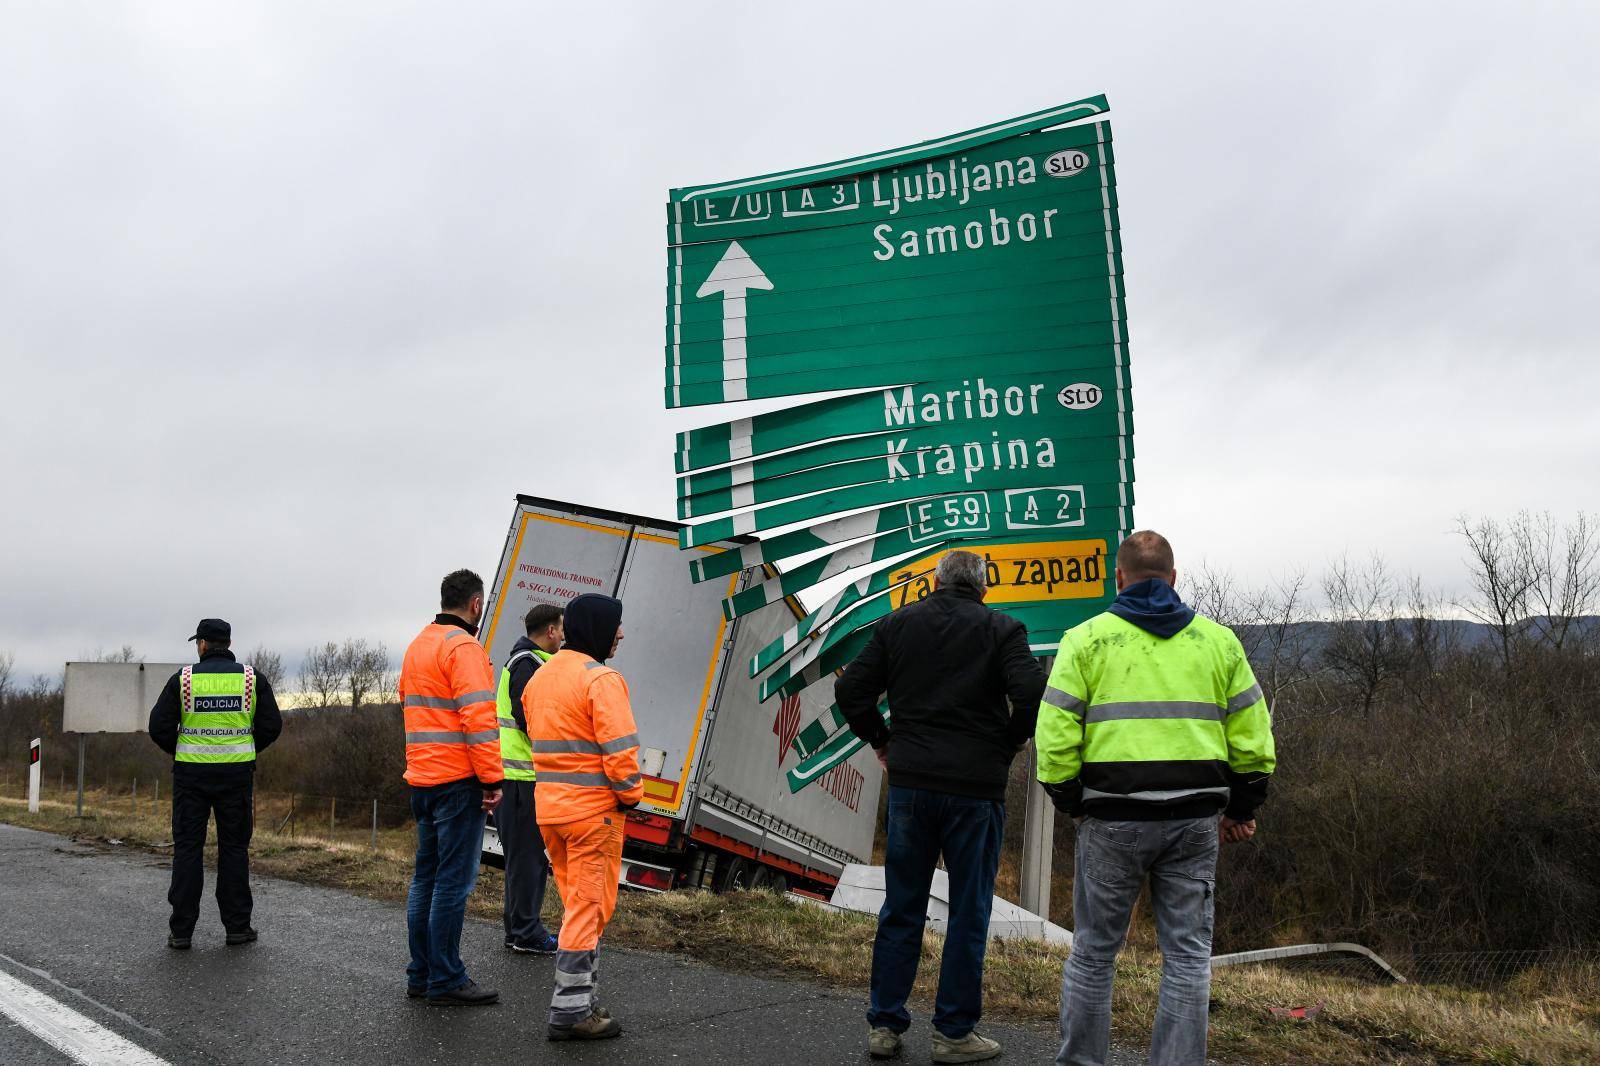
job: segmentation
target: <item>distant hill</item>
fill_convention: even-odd
[[[1469,619],[1430,619],[1428,623],[1437,628],[1441,645],[1467,650],[1493,645],[1496,640],[1494,630],[1488,625]],[[1340,626],[1361,624],[1326,620],[1311,620],[1291,624],[1285,640],[1317,656],[1331,642]],[[1270,636],[1271,626],[1251,624],[1235,628],[1247,648],[1257,647]],[[1591,615],[1575,620],[1574,636],[1593,636],[1600,633],[1600,616]],[[1403,638],[1409,636],[1417,620],[1413,618],[1395,619]]]

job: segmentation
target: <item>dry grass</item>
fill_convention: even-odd
[[[1262,967],[1220,971],[1213,983],[1212,1050],[1220,1060],[1322,1064],[1435,1063],[1592,1063],[1600,1061],[1600,972],[1552,974],[1529,971],[1496,993],[1394,985]],[[865,989],[874,922],[869,916],[831,912],[756,892],[717,897],[704,893],[626,894],[607,937],[614,943],[693,956],[727,968],[812,977],[847,989]],[[410,873],[411,832],[398,829],[381,831],[377,851],[362,843],[258,832],[253,848],[253,868],[260,874],[396,901],[403,900]],[[991,945],[985,977],[986,1009],[992,1016],[1049,1023],[1056,1016],[1063,951],[1015,940]],[[16,800],[0,799],[0,821],[128,846],[160,850],[170,839],[167,816],[155,808],[102,812],[78,821],[67,803],[49,803],[35,816]],[[1159,964],[1146,950],[1135,950],[1120,963],[1113,1025],[1118,1041],[1137,1045],[1148,1040],[1159,982]],[[485,870],[468,908],[478,918],[498,918],[502,883],[497,871]],[[928,935],[916,991],[927,1000],[932,996],[942,938]],[[1272,1017],[1269,1007],[1325,1004],[1315,1022],[1286,1022]],[[558,922],[561,907],[551,892],[546,915]]]

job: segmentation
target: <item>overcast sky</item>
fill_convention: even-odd
[[[665,196],[671,186],[729,179],[901,145],[1101,92],[1111,100],[1122,207],[1138,449],[1137,523],[1168,532],[1184,566],[1202,559],[1253,579],[1375,551],[1448,594],[1462,585],[1456,513],[1600,510],[1596,291],[1600,289],[1600,18],[1586,5],[1504,5],[1491,17],[1458,5],[1153,5],[1071,4],[720,4],[80,3],[0,3],[0,303],[1,645],[25,675],[128,642],[153,660],[181,659],[198,616],[230,618],[239,645],[268,644],[294,661],[309,643],[358,634],[400,648],[433,612],[439,576],[460,565],[492,574],[518,491],[659,516],[672,514],[672,432],[733,417],[733,408],[665,412],[661,396]]]

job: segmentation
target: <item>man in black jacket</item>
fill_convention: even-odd
[[[238,663],[230,649],[232,628],[222,619],[203,619],[190,639],[197,643],[198,663],[170,677],[150,714],[148,730],[153,742],[174,757],[172,830],[174,845],[169,902],[172,908],[168,946],[180,950],[190,948],[203,888],[203,851],[209,818],[215,813],[218,843],[216,898],[229,947],[257,940],[251,921],[253,901],[248,879],[248,851],[253,825],[253,776],[257,755],[279,737],[283,723],[269,681],[247,665]]]
[[[998,1056],[1001,1045],[973,1031],[981,1012],[982,973],[1004,822],[1004,798],[1010,762],[1033,733],[1046,678],[1030,652],[1025,626],[982,605],[987,591],[985,560],[970,552],[951,551],[938,564],[934,592],[925,600],[903,607],[879,623],[868,644],[835,684],[837,704],[854,732],[874,748],[889,777],[885,900],[874,945],[868,1050],[876,1059],[897,1056],[910,1021],[905,1004],[915,979],[932,878],[942,854],[949,878],[949,919],[934,1013],[933,1062],[975,1062]],[[892,716],[887,726],[876,708],[885,691]]]

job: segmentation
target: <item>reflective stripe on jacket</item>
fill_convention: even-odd
[[[519,728],[513,712],[511,693],[511,667],[525,657],[534,659],[541,664],[549,661],[551,655],[538,648],[519,652],[509,658],[500,673],[496,699],[497,714],[500,736],[502,762],[506,780],[535,781],[536,777],[528,734]]]
[[[470,633],[456,625],[436,622],[427,625],[406,649],[398,688],[405,713],[407,781],[414,786],[427,787],[474,777],[487,788],[497,786],[504,780],[491,665],[486,651]]]
[[[1164,639],[1110,613],[1103,613],[1065,633],[1041,704],[1036,733],[1039,781],[1049,784],[1081,783],[1083,810],[1113,818],[1209,803],[1246,817],[1264,795],[1266,779],[1275,768],[1275,750],[1268,709],[1241,644],[1229,629],[1198,615],[1179,633]]]
[[[210,764],[253,762],[257,758],[252,725],[256,706],[256,682],[253,667],[244,665],[241,672],[196,672],[192,666],[185,666],[179,674],[180,720],[174,762]]]
[[[623,675],[582,653],[565,648],[540,667],[523,691],[523,703],[537,778],[535,800],[540,825],[563,824],[640,802],[644,795],[638,760],[639,740]]]

